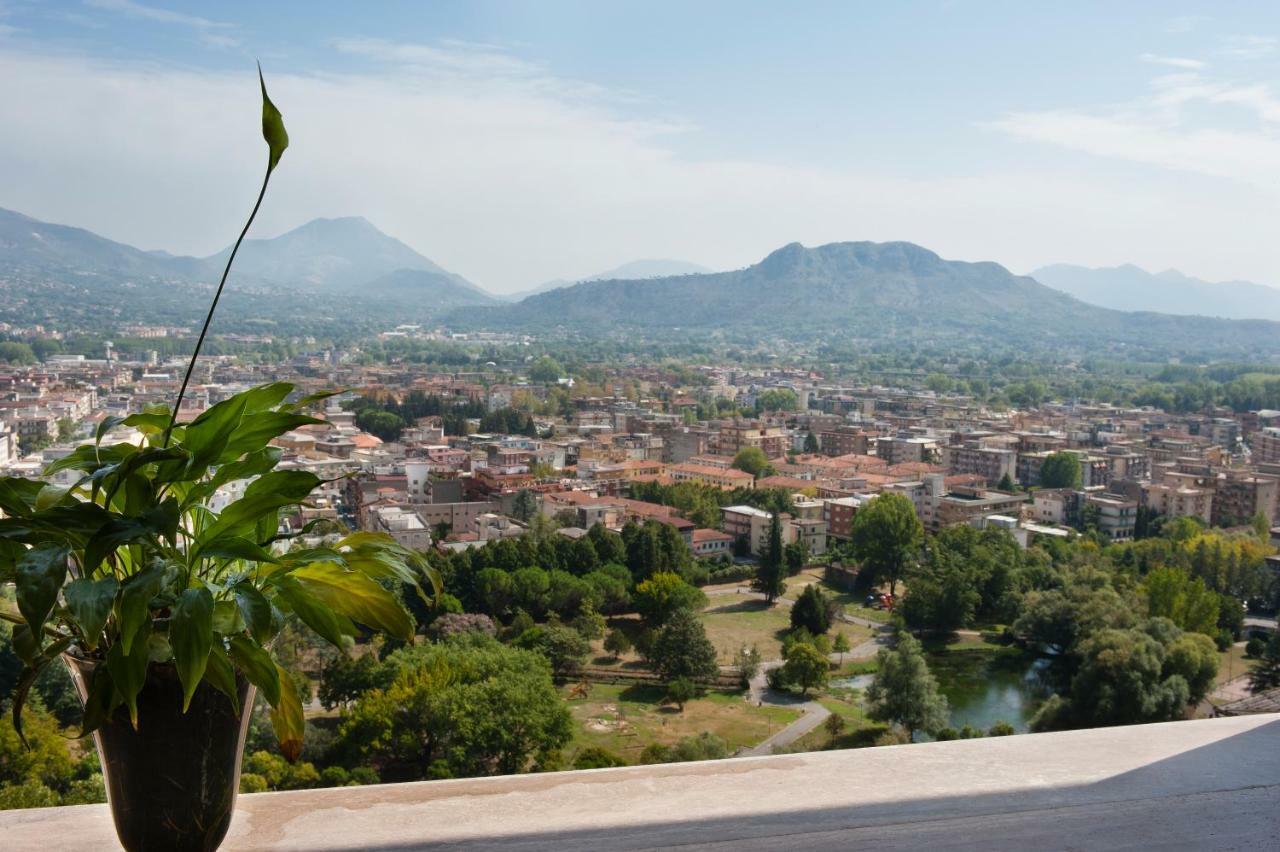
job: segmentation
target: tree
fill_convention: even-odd
[[[869,718],[901,725],[912,739],[917,729],[933,734],[948,723],[949,709],[947,699],[938,690],[937,681],[929,670],[920,643],[909,634],[901,633],[894,649],[882,649],[877,656],[878,670],[866,694],[870,707],[868,712]]]
[[[590,651],[590,645],[577,630],[553,624],[537,625],[523,634],[516,641],[517,647],[537,652],[546,658],[555,677],[565,679],[576,674]]]
[[[741,681],[744,688],[748,687],[751,680],[755,678],[759,671],[762,660],[762,655],[756,645],[742,647],[735,653],[733,665],[739,670]]]
[[[1132,630],[1103,630],[1084,641],[1081,648],[1082,663],[1071,684],[1070,717],[1076,725],[1093,726],[1163,721],[1181,718],[1190,696],[1189,686],[1180,674],[1164,675],[1165,652],[1163,646],[1147,632]]]
[[[1219,667],[1219,659],[1215,642],[1201,633],[1184,633],[1166,646],[1162,675],[1166,678],[1177,674],[1188,684],[1190,703],[1197,703],[1204,698],[1216,678]]]
[[[388,688],[395,677],[395,668],[380,661],[375,653],[364,653],[357,656],[338,654],[323,667],[317,697],[326,710],[350,704],[372,690]]]
[[[1045,488],[1078,488],[1081,480],[1080,459],[1075,453],[1067,451],[1058,451],[1048,455],[1042,462],[1039,477],[1040,485]]]
[[[785,570],[780,518],[776,511],[771,515],[768,545],[758,561],[757,573],[752,585],[754,590],[763,594],[767,603],[771,605],[786,591]]]
[[[826,686],[830,668],[828,658],[812,645],[807,643],[800,643],[792,648],[782,668],[782,678],[785,682],[801,686],[803,696],[807,696],[810,689],[819,689]]]
[[[809,560],[809,549],[807,543],[801,540],[785,545],[784,549],[786,568],[789,575],[796,575],[802,570]]]
[[[843,734],[847,726],[847,723],[844,717],[837,713],[833,713],[826,718],[823,724],[825,730],[828,735],[829,741],[833,743]]]
[[[1176,567],[1167,567],[1154,570],[1147,574],[1145,585],[1148,615],[1152,617],[1166,617],[1185,630],[1212,636],[1217,634],[1220,599],[1218,595],[1206,588],[1203,579],[1191,577],[1187,570]]]
[[[1013,493],[1017,491],[1017,487],[1007,471],[1001,478],[997,484],[996,489],[1004,492]]]
[[[25,343],[8,341],[2,341],[0,345],[0,362],[16,365],[27,366],[37,364],[37,359],[31,346]]]
[[[891,594],[896,594],[896,587],[907,566],[917,558],[923,539],[923,527],[910,500],[901,494],[885,493],[873,498],[860,508],[854,517],[851,534],[851,546],[855,556],[862,564],[858,580],[868,586],[888,581]]]
[[[693,611],[706,606],[706,595],[700,590],[689,584],[677,574],[670,572],[660,572],[653,575],[636,586],[633,596],[634,607],[649,626],[658,627],[668,622],[675,613]]]
[[[844,632],[837,632],[833,641],[832,650],[836,653],[840,654],[840,664],[843,665],[843,656],[851,650],[850,643]]]
[[[661,679],[668,682],[681,677],[693,680],[709,680],[717,676],[719,671],[715,649],[707,637],[703,624],[692,611],[686,608],[677,610],[657,634],[647,655],[649,662]]]
[[[615,661],[631,650],[632,644],[628,636],[621,629],[615,628],[606,635],[603,645],[604,650],[610,654]]]
[[[798,406],[798,397],[794,391],[784,388],[771,388],[760,393],[757,398],[756,407],[758,411],[794,411]]]
[[[532,364],[528,373],[530,381],[546,384],[558,382],[564,372],[563,366],[557,361],[549,356],[544,355]]]
[[[513,499],[511,513],[512,517],[522,522],[527,522],[538,510],[538,503],[536,495],[528,489],[521,489]]]
[[[815,454],[820,452],[820,446],[817,437],[812,431],[808,431],[804,439],[803,450],[804,454]]]
[[[333,749],[351,763],[371,761],[384,780],[417,780],[429,778],[515,773],[527,770],[534,757],[557,751],[571,741],[572,717],[552,682],[550,667],[540,654],[502,645],[492,638],[471,636],[442,643],[401,649],[389,658],[398,673],[390,688],[372,691],[355,703],[343,717]]]
[[[686,677],[677,677],[667,684],[666,699],[677,705],[678,710],[682,713],[685,704],[696,696],[697,688],[693,681]]]
[[[397,441],[406,425],[404,420],[395,413],[375,408],[368,408],[360,411],[355,418],[356,425],[361,429],[385,441]]]
[[[1253,693],[1257,693],[1280,687],[1280,630],[1272,633],[1265,648],[1253,666],[1250,672],[1250,688]]]
[[[816,584],[809,584],[802,592],[791,608],[790,621],[792,628],[804,627],[813,635],[825,634],[831,627],[832,603]]]
[[[736,469],[744,471],[754,476],[768,475],[764,472],[769,468],[769,461],[763,450],[758,447],[749,446],[743,448],[737,452],[732,461],[731,466]]]

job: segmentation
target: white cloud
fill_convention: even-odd
[[[1256,59],[1264,57],[1275,51],[1280,42],[1276,37],[1252,35],[1236,35],[1223,38],[1223,46],[1220,52],[1228,56],[1241,59]]]
[[[119,13],[130,17],[162,23],[173,24],[203,29],[229,26],[230,25],[201,17],[186,14],[129,0],[84,0],[86,5],[97,9]]]
[[[1199,60],[1188,58],[1159,56],[1149,53],[1144,53],[1139,57],[1142,61],[1154,64],[1159,64],[1189,70],[1201,70],[1207,67],[1207,63]]]
[[[271,236],[319,216],[362,215],[433,259],[489,288],[511,291],[546,279],[589,274],[638,257],[679,257],[717,268],[743,267],[792,239],[809,244],[856,239],[917,241],[948,257],[997,261],[1021,270],[1055,260],[1178,268],[1210,278],[1280,276],[1269,222],[1275,199],[1246,186],[1154,179],[1144,172],[1099,173],[1095,166],[1051,161],[1022,168],[992,160],[951,177],[924,178],[743,160],[727,152],[717,158],[686,158],[675,145],[682,123],[655,119],[600,90],[600,97],[579,97],[592,87],[558,79],[547,70],[490,47],[440,44],[429,47],[464,57],[392,47],[393,67],[376,74],[281,75],[266,68],[273,99],[283,111],[292,140],[254,230],[258,236]],[[227,74],[52,55],[36,56],[0,49],[0,79],[24,79],[23,87],[0,87],[0,204],[51,221],[71,223],[146,248],[209,254],[229,243],[253,199],[265,158],[254,70]],[[1114,126],[1099,127],[1070,112],[1006,118],[1008,131],[1061,144],[1064,136],[1080,134],[1110,157],[1134,158],[1136,145]],[[1197,164],[1224,140],[1200,139],[1168,158],[1173,167]],[[1176,127],[1133,125],[1157,148]],[[1251,156],[1274,171],[1280,155],[1268,148]],[[1242,175],[1249,159],[1237,151],[1229,173]],[[364,43],[362,56],[385,48]]]

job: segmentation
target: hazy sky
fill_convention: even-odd
[[[1245,278],[1280,286],[1280,6],[1265,4],[946,2],[817,3],[685,2],[170,2],[166,0],[0,1],[0,205],[46,220],[74,224],[144,248],[206,255],[230,242],[255,193],[263,160],[254,61],[260,58],[292,139],[254,234],[272,236],[318,216],[362,215],[435,261],[490,289],[510,292],[551,278],[584,276],[638,257],[677,257],[717,268],[746,266],[786,242],[910,239],[951,258],[997,261],[1020,273],[1051,262],[1174,268],[1209,279]]]

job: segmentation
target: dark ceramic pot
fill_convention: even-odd
[[[94,734],[109,803],[119,841],[128,852],[211,852],[219,847],[229,828],[239,786],[241,759],[255,688],[237,671],[239,708],[234,707],[227,696],[203,682],[196,690],[186,713],[182,712],[182,686],[173,665],[151,664],[146,682],[137,698],[139,728],[135,731],[123,706]],[[64,660],[83,702],[98,662],[64,654]]]

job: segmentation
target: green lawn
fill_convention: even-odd
[[[824,725],[808,733],[795,742],[787,751],[793,752],[816,751],[837,748],[848,748],[870,746],[886,729],[885,725],[867,719],[860,708],[856,690],[839,695],[828,695],[820,698],[819,702],[833,714],[845,719],[845,731],[833,740]]]
[[[681,713],[673,707],[660,706],[664,691],[662,687],[641,685],[592,684],[588,696],[574,698],[571,686],[563,691],[575,722],[574,738],[566,753],[570,760],[577,751],[586,746],[601,746],[634,762],[646,746],[653,743],[671,744],[684,737],[710,732],[724,739],[732,752],[740,747],[756,745],[797,718],[799,711],[771,706],[757,707],[744,699],[741,693],[711,691],[687,704]]]

